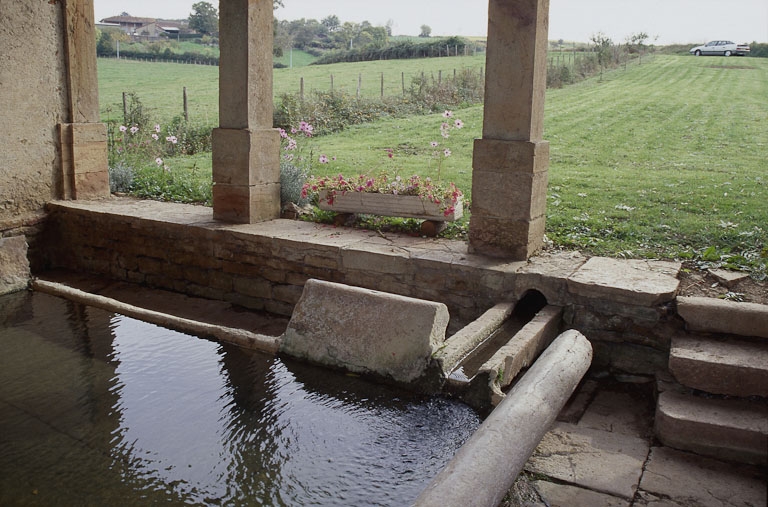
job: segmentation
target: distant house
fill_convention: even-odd
[[[162,36],[177,36],[182,33],[194,33],[194,31],[189,29],[187,20],[165,20],[153,18],[145,18],[121,15],[102,19],[98,25],[99,26],[118,27],[123,31],[130,35],[137,40],[154,40]]]

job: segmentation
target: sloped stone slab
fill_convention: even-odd
[[[681,384],[710,393],[731,395],[743,397],[758,396],[768,397],[768,343],[739,340],[716,340],[702,337],[678,336],[673,338],[669,361],[669,370]]]
[[[685,320],[687,328],[692,331],[712,332],[768,338],[768,306],[755,303],[738,302],[702,297],[677,297],[677,312]]]
[[[301,298],[295,308],[287,329],[282,339],[281,352],[308,361],[360,373],[376,373],[404,383],[415,381],[426,373],[433,353],[443,344],[449,319],[448,309],[444,304],[334,283],[311,279],[306,282]]]
[[[663,506],[735,507],[762,506],[767,505],[765,473],[756,467],[736,465],[665,447],[653,447],[640,484],[640,498],[633,504],[644,506]]]
[[[592,257],[568,279],[568,288],[571,293],[589,298],[606,299],[621,303],[642,306],[654,306],[674,299],[679,287],[679,280],[676,278],[680,268],[680,263],[666,261],[624,260],[596,257]]]
[[[760,402],[750,403],[744,400],[732,399],[712,399],[677,393],[673,391],[665,391],[659,395],[655,421],[655,432],[660,441],[666,445],[682,450],[691,451],[721,459],[735,460],[755,464],[768,464],[768,407]]]
[[[30,271],[30,266],[27,257],[27,253],[28,247],[24,236],[16,236],[18,237],[0,238],[0,295],[2,295],[23,290],[28,287],[31,276]]]

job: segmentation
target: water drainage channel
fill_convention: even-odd
[[[497,505],[521,470],[523,465],[588,368],[591,360],[591,347],[586,339],[573,330],[555,339],[558,333],[562,309],[548,306],[537,293],[517,304],[501,303],[445,342],[446,346],[434,356],[447,377],[446,388],[472,406],[479,407],[497,406],[470,440],[425,490],[416,504],[423,505],[463,505],[460,492],[455,489],[458,484],[471,491],[474,505]],[[228,330],[220,337],[204,326],[202,333],[193,329],[188,331],[249,347],[275,351],[274,338]],[[36,285],[38,290],[57,293],[90,304],[101,297],[43,282]],[[545,348],[546,352],[525,375],[519,377],[518,373],[531,364]],[[113,302],[102,298],[96,303],[103,308],[111,306]],[[189,326],[187,322],[158,322],[162,325]],[[122,306],[119,313],[135,312],[133,308]],[[502,391],[514,383],[508,396]],[[140,309],[134,314],[139,318],[144,318]],[[481,502],[477,495],[488,497]]]

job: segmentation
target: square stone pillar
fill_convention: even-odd
[[[228,0],[220,3],[219,128],[214,129],[212,141],[213,155],[213,206],[215,219],[236,223],[251,223],[278,218],[280,211],[279,157],[280,139],[278,131],[272,128],[273,98],[272,66],[273,4],[271,0]]]
[[[546,87],[549,0],[489,0],[489,18],[483,132],[483,138],[475,141],[473,157],[472,210],[469,234],[471,251],[478,253],[515,260],[524,260],[535,254],[543,245],[549,154],[549,144],[542,140],[543,130],[544,98]]]
[[[110,193],[108,170],[107,141],[106,125],[100,123],[99,112],[95,30],[93,0],[66,0],[63,5],[64,11],[65,48],[70,122],[59,124],[59,137],[61,149],[61,182],[60,197],[67,199],[88,199],[108,197]]]

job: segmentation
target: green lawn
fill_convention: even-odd
[[[690,258],[713,261],[724,258],[730,265],[748,267],[758,276],[765,275],[768,252],[768,100],[768,59],[673,56],[657,56],[575,85],[546,92],[545,138],[551,143],[547,235],[556,245],[605,255],[629,257]],[[481,135],[482,107],[477,106],[453,112],[466,123],[446,140],[439,137],[440,115],[390,119],[354,127],[333,136],[312,138],[304,147],[312,149],[313,160],[321,153],[337,159],[326,166],[314,163],[311,171],[317,175],[341,172],[348,174],[386,169],[406,176],[415,172],[436,178],[438,166],[429,142],[445,142],[454,155],[442,161],[441,178],[454,181],[471,197],[471,141]],[[118,90],[114,77],[122,74],[119,65],[135,69],[135,74],[146,78],[138,92],[147,104],[170,102],[162,92],[170,81],[184,82],[196,94],[209,97],[195,106],[215,121],[216,68],[177,66],[168,74],[156,64],[137,64],[99,61],[101,76],[115,72],[101,87],[103,105],[107,89]],[[276,88],[289,89],[300,75],[321,81],[334,72],[337,87],[342,76],[355,82],[359,73],[420,72],[419,66],[428,70],[462,65],[482,65],[471,57],[395,62],[371,62],[275,71]],[[388,159],[386,149],[394,149],[394,158]]]
[[[183,113],[183,88],[187,86],[190,120],[215,125],[218,117],[218,67],[167,63],[151,63],[111,59],[98,59],[99,91],[102,120],[122,117],[122,92],[135,92],[161,123]],[[383,72],[386,95],[402,95],[402,78],[409,87],[412,78],[424,72],[426,76],[439,79],[441,71],[443,79],[452,78],[454,70],[458,71],[467,67],[479,70],[484,64],[484,56],[469,56],[426,59],[398,60],[306,66],[274,70],[273,96],[277,97],[283,93],[299,93],[302,77],[306,94],[315,89],[329,91],[332,74],[334,89],[357,94],[358,77],[362,76],[361,95],[368,97],[379,97],[381,93],[381,77]]]

